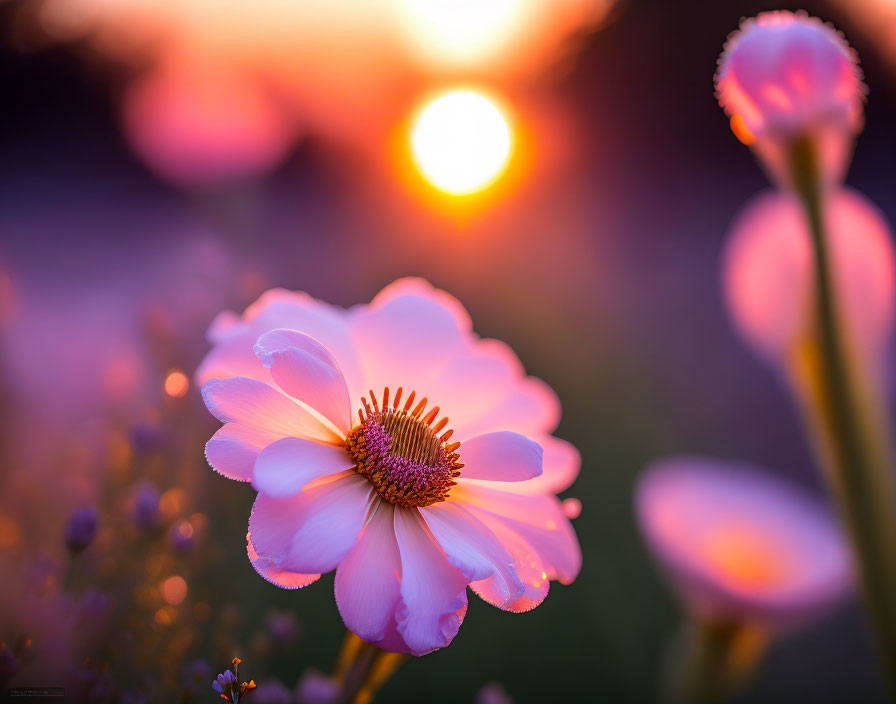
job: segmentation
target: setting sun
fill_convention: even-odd
[[[512,139],[510,128],[504,115],[494,102],[479,92],[463,89],[444,93],[427,104],[416,117],[411,129],[411,150],[414,161],[426,180],[440,190],[453,195],[465,195],[480,191],[495,181],[505,170],[511,153]]]

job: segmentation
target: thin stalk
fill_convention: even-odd
[[[407,659],[406,655],[384,651],[377,647],[364,641],[352,632],[348,631],[338,656],[333,678],[340,688],[337,700],[340,704],[369,704],[377,692]]]
[[[896,693],[896,494],[893,483],[892,450],[886,422],[886,414],[866,372],[859,363],[841,326],[824,220],[823,190],[818,178],[817,157],[813,143],[808,138],[794,141],[791,151],[791,164],[795,190],[800,198],[808,221],[813,257],[814,301],[814,324],[798,361],[798,381],[802,386],[805,409],[830,489],[853,546],[860,585],[872,629],[878,642],[880,657],[892,688]]]
[[[670,682],[666,699],[669,704],[713,704],[723,701],[737,692],[753,673],[766,648],[768,634],[761,627],[743,622],[694,618],[686,624],[670,673]]]

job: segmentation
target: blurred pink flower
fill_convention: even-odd
[[[852,580],[850,555],[836,523],[825,507],[801,490],[749,465],[695,457],[676,457],[653,464],[640,479],[636,499],[639,523],[653,551],[687,606],[705,618],[744,620],[778,627],[797,624],[834,606],[850,591]]]
[[[275,166],[294,144],[298,133],[293,119],[260,78],[240,68],[202,60],[183,54],[172,54],[129,86],[124,97],[123,118],[126,135],[140,157],[160,175],[179,186],[211,185],[253,177]]]
[[[740,332],[762,355],[778,364],[787,364],[797,348],[809,336],[812,317],[812,254],[806,217],[796,197],[786,193],[766,192],[754,198],[737,218],[732,226],[723,261],[723,274],[728,308]],[[825,204],[826,223],[843,320],[856,353],[873,369],[881,371],[893,328],[896,287],[894,280],[894,254],[889,229],[878,209],[858,192],[842,188],[830,195]]]
[[[526,375],[511,349],[496,341],[477,338],[466,310],[456,299],[418,279],[402,279],[385,288],[370,304],[342,310],[297,293],[270,290],[240,318],[229,314],[215,322],[210,335],[217,344],[197,372],[207,406],[225,424],[208,443],[208,462],[223,475],[251,483],[259,493],[250,519],[249,555],[259,574],[287,589],[304,586],[336,568],[335,595],[345,624],[360,637],[387,650],[421,655],[451,643],[466,612],[466,585],[491,604],[512,612],[532,609],[546,597],[550,579],[570,583],[580,570],[581,555],[577,539],[554,493],[567,489],[579,470],[580,456],[571,445],[550,435],[559,420],[560,406],[550,387]]]
[[[716,80],[717,94],[720,104],[731,117],[733,130],[745,143],[751,143],[775,180],[784,184],[788,183],[787,149],[795,138],[810,136],[817,148],[825,181],[834,182],[842,179],[852,150],[852,139],[862,126],[862,106],[865,90],[856,56],[842,35],[832,27],[802,12],[771,11],[743,21],[739,29],[730,36],[721,55]]]

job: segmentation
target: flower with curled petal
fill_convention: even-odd
[[[451,643],[467,610],[467,586],[491,604],[510,611],[530,610],[545,598],[550,580],[571,583],[580,569],[581,555],[577,539],[555,494],[567,488],[578,473],[580,458],[574,447],[550,435],[559,420],[559,403],[549,386],[525,374],[518,359],[505,344],[476,337],[468,314],[456,299],[419,279],[402,279],[387,287],[368,304],[344,310],[296,293],[269,291],[240,317],[228,313],[214,322],[210,335],[215,345],[197,372],[207,407],[224,424],[205,449],[211,466],[229,478],[251,482],[258,494],[249,523],[248,551],[253,565],[263,577],[284,588],[304,587],[335,568],[335,596],[347,628],[384,650],[421,655]]]

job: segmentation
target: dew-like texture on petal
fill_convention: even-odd
[[[331,482],[311,485],[295,496],[284,499],[273,498],[263,493],[259,494],[254,504],[249,524],[253,544],[259,556],[274,560],[277,565],[288,570],[303,573],[325,573],[333,570],[356,543],[367,516],[372,488],[366,480],[353,472],[347,472]]]
[[[754,136],[763,136],[772,133],[782,136],[812,129],[825,122],[835,124],[847,134],[855,133],[861,125],[862,103],[865,91],[855,55],[842,35],[832,27],[803,13],[774,10],[744,21],[739,30],[731,35],[720,58],[716,84],[719,101],[728,114],[739,116]]]
[[[518,613],[528,611],[538,606],[547,596],[550,585],[549,578],[542,565],[542,561],[532,546],[520,537],[518,533],[490,514],[482,512],[482,519],[493,532],[512,557],[514,569],[522,583],[523,591],[514,599],[507,601],[502,583],[497,575],[471,583],[470,588],[483,600],[503,610]]]
[[[210,379],[202,388],[202,396],[209,411],[222,422],[234,422],[245,426],[286,436],[304,437],[334,443],[340,442],[339,437],[301,406],[271,386],[260,381],[243,377],[234,377],[223,379]]]
[[[490,529],[471,513],[456,502],[443,502],[419,510],[422,517],[452,564],[460,570],[469,581],[479,581],[495,575],[494,584],[502,604],[516,599],[523,593],[523,585],[513,568],[513,558]]]
[[[457,611],[466,605],[466,577],[450,563],[439,546],[430,535],[417,509],[395,508],[394,528],[401,556],[402,573],[400,597],[396,611],[397,629],[413,654],[419,656],[448,645],[457,633],[460,625]]]
[[[343,448],[333,445],[324,444],[296,437],[286,437],[271,443],[259,453],[255,462],[253,486],[257,491],[262,492],[274,498],[285,498],[296,495],[308,483],[323,477],[340,473],[353,468],[353,464]]]
[[[393,505],[386,502],[378,501],[357,543],[338,566],[335,578],[335,596],[340,613],[347,627],[367,642],[375,644],[382,640],[394,619],[394,614],[399,596],[401,577],[401,561],[395,535]]]
[[[251,537],[247,535],[247,553],[252,565],[259,575],[269,582],[281,588],[288,589],[300,589],[318,580],[321,574],[305,574],[293,572],[279,567],[273,559],[259,557],[252,542]]]
[[[521,482],[539,476],[542,472],[542,464],[543,450],[538,444],[520,434],[507,431],[499,431],[477,436],[465,441],[463,445],[463,474],[465,478],[489,480],[503,482]]]
[[[304,333],[286,329],[276,329],[260,336],[254,347],[256,355],[270,371],[274,382],[285,392],[323,415],[343,434],[351,427],[351,407],[347,385],[335,357],[320,343]]]
[[[231,422],[222,426],[206,444],[205,452],[207,461],[216,471],[229,478],[239,481],[250,481],[253,477],[255,461],[260,451],[271,443],[284,437],[281,433],[259,430]]]
[[[526,541],[538,555],[542,569],[550,579],[555,579],[567,584],[573,581],[581,568],[581,552],[576,536],[557,499],[553,496],[535,496],[497,490],[474,481],[461,478],[452,492],[452,498],[471,511],[490,528],[495,520],[513,531]]]
[[[731,229],[723,261],[724,286],[729,312],[742,335],[765,357],[779,364],[788,359],[810,330],[814,287],[812,250],[805,215],[795,196],[779,192],[766,192],[753,199],[736,219]],[[893,246],[889,229],[876,207],[860,194],[848,189],[841,189],[830,194],[825,212],[830,258],[841,315],[856,352],[877,371],[881,369],[892,333],[896,292]]]
[[[754,619],[781,626],[797,622],[830,608],[847,594],[852,584],[850,555],[834,518],[822,504],[803,491],[753,466],[694,457],[677,457],[658,462],[646,470],[637,488],[636,505],[640,525],[652,550],[687,604],[692,608],[712,616]]]

